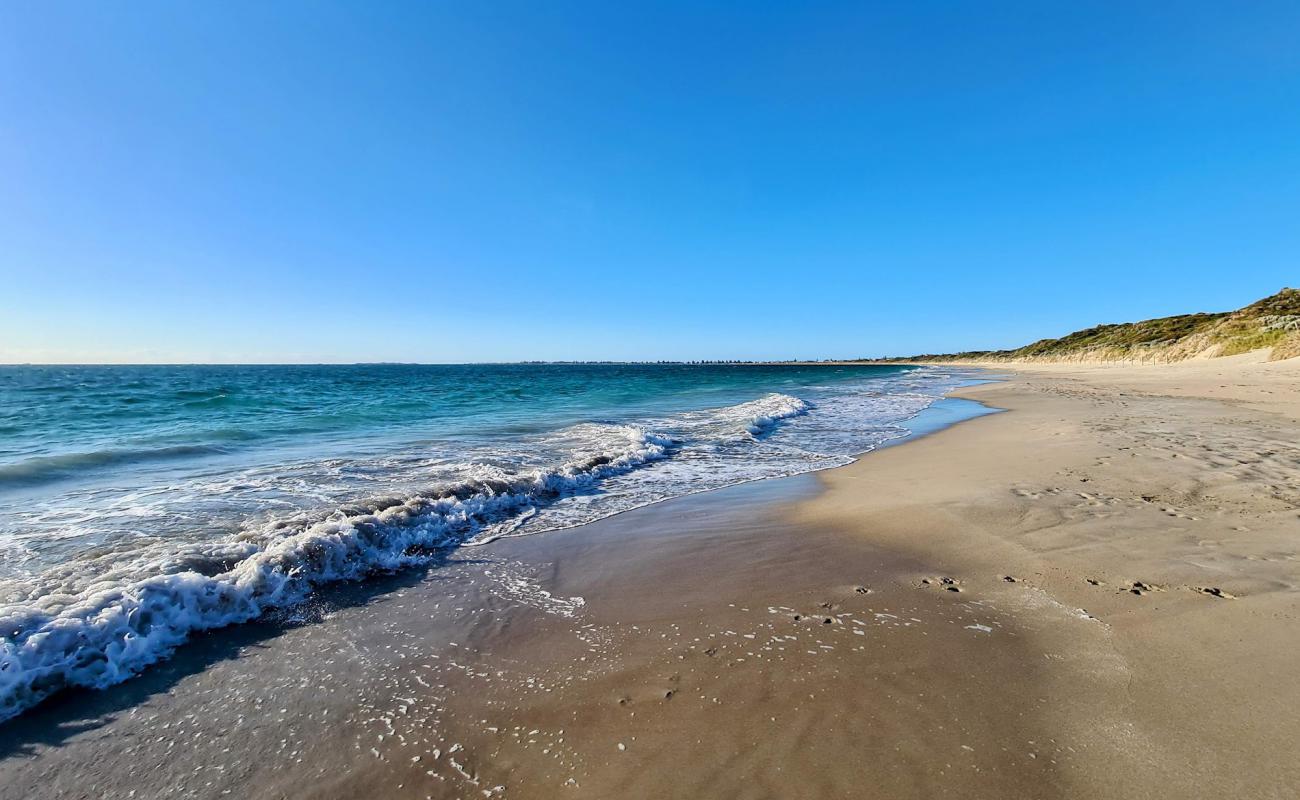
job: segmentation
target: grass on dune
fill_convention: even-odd
[[[1212,357],[1234,355],[1264,348],[1273,348],[1272,359],[1300,356],[1300,290],[1285,288],[1276,294],[1233,312],[1197,313],[1126,323],[1099,325],[1058,338],[1044,339],[1013,350],[967,352],[937,355],[933,354],[893,360],[929,361],[986,360],[1004,361],[1097,360],[1175,361],[1198,356]]]

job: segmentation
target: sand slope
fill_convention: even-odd
[[[1009,382],[967,390],[964,395],[1011,411],[980,419],[826,474],[827,493],[797,510],[803,525],[856,527],[864,538],[934,564],[1002,605],[1029,601],[1035,591],[1067,607],[1085,608],[1108,632],[1095,656],[1099,675],[1124,676],[1123,683],[1083,682],[1050,702],[1046,712],[1060,732],[1090,738],[1100,759],[1075,765],[1092,795],[1117,796],[1126,789],[1190,796],[1295,797],[1300,789],[1294,742],[1300,739],[1300,691],[1293,679],[1300,638],[1300,362],[1268,362],[1249,356],[1161,366],[1020,367]]]

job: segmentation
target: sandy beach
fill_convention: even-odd
[[[1040,710],[1057,736],[1088,743],[1090,755],[1069,762],[1079,796],[1113,797],[1138,792],[1235,797],[1291,797],[1300,789],[1300,773],[1289,753],[1300,729],[1300,694],[1288,677],[1300,646],[1297,631],[1297,510],[1300,506],[1300,456],[1296,435],[1300,406],[1300,363],[1244,356],[1171,365],[1018,365],[1010,381],[961,392],[1012,413],[978,420],[824,475],[828,492],[797,510],[804,525],[853,525],[872,543],[916,558],[965,581],[963,587],[1032,625],[1054,675],[1078,674]],[[1064,629],[1050,622],[1054,612],[1085,612],[1091,624]]]
[[[0,794],[4,797],[516,797],[525,798],[1130,797],[1143,794],[1288,799],[1300,791],[1293,744],[1300,735],[1300,692],[1292,678],[1297,653],[1300,361],[1265,363],[1251,355],[1168,366],[999,367],[999,382],[962,389],[959,396],[1000,410],[867,455],[848,467],[673,500],[567,531],[460,549],[429,570],[336,589],[294,616],[205,635],[144,676],[105,692],[69,692],[0,729]]]
[[[519,3],[7,3],[0,21],[0,277],[0,800],[1300,800],[1300,4],[942,3]]]

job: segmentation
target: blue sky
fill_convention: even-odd
[[[1099,322],[1236,307],[1300,281],[1300,3],[1270,3],[567,3],[6,3],[0,10],[0,361],[301,361],[847,357],[1015,345]]]

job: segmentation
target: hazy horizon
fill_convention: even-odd
[[[815,355],[775,358],[746,358],[706,357],[682,359],[655,358],[601,359],[548,359],[526,358],[507,360],[432,361],[402,360],[237,361],[129,361],[125,360],[77,361],[0,361],[0,367],[29,366],[374,366],[390,365],[399,366],[428,366],[553,365],[576,364],[597,365],[712,364],[717,365],[736,364],[829,363],[867,359],[904,358],[928,354],[917,352],[901,352],[888,354],[819,356]],[[1043,339],[1060,337],[1074,331],[1062,331],[997,349],[1009,349]],[[958,346],[934,354],[962,352],[970,349]],[[1185,313],[1219,313],[1238,310],[1234,308],[1215,311],[1190,311]],[[1097,325],[1114,324],[1108,321],[1095,323]],[[1132,322],[1140,320],[1122,320],[1114,322]]]

